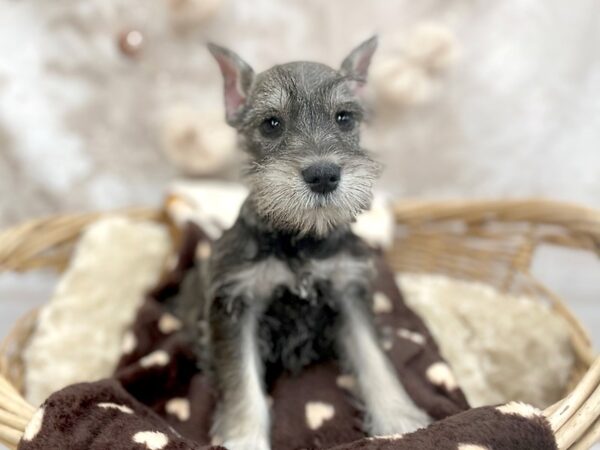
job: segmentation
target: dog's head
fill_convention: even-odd
[[[359,144],[359,127],[364,115],[361,93],[364,87],[370,62],[378,41],[373,37],[354,49],[337,70],[322,64],[310,62],[294,62],[276,66],[257,75],[236,53],[209,43],[209,48],[219,65],[223,76],[227,122],[238,131],[243,146],[250,156],[250,164],[247,171],[251,198],[258,214],[279,229],[295,232],[325,235],[335,227],[352,222],[356,215],[370,206],[373,184],[379,173],[379,166]]]

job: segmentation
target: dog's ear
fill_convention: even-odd
[[[363,84],[366,82],[369,67],[373,55],[377,47],[378,39],[376,35],[365,41],[353,50],[344,60],[341,66],[340,72],[344,75],[347,76],[356,81]]]
[[[245,105],[254,79],[254,72],[252,68],[235,53],[230,50],[212,43],[208,43],[208,48],[220,67],[224,82],[224,96],[227,122],[231,125],[236,124]]]

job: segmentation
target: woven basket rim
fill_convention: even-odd
[[[554,244],[591,251],[597,254],[600,248],[600,211],[575,204],[541,199],[527,199],[505,200],[406,200],[394,202],[393,209],[397,225],[414,229],[446,222],[458,221],[476,228],[489,222],[506,223],[524,223],[562,227],[570,232]],[[44,267],[64,268],[74,244],[83,230],[91,223],[106,215],[125,215],[134,219],[158,221],[174,229],[163,209],[137,208],[120,211],[64,215],[38,219],[0,232],[0,270],[24,271]],[[550,300],[557,313],[565,317],[572,331],[574,348],[582,364],[587,370],[573,391],[564,399],[543,411],[554,431],[559,449],[588,449],[600,436],[600,360],[594,352],[587,332],[558,296],[538,283],[539,293]],[[8,380],[10,365],[6,359],[7,340],[0,347],[0,442],[15,449],[35,409],[25,401],[17,389]],[[530,263],[525,257],[521,264]]]

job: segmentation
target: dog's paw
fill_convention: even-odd
[[[263,437],[254,435],[256,436],[247,436],[236,438],[229,439],[222,443],[222,446],[229,450],[270,450],[270,445],[269,440]]]
[[[378,436],[401,435],[413,432],[419,429],[427,427],[432,421],[428,415],[415,407],[414,409],[397,411],[393,414],[378,416],[380,417],[372,416],[368,422],[368,431],[371,436]]]

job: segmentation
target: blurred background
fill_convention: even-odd
[[[258,71],[288,60],[311,59],[337,66],[352,48],[375,32],[382,40],[371,70],[376,112],[365,141],[388,166],[381,185],[395,196],[457,197],[504,197],[543,196],[600,206],[600,4],[595,0],[505,0],[494,2],[471,0],[375,0],[371,1],[181,0],[0,0],[0,225],[8,226],[38,215],[158,203],[167,182],[183,172],[172,165],[173,155],[195,151],[196,134],[222,126],[221,77],[204,45],[209,39],[234,49]],[[226,130],[215,138],[220,146],[230,138]],[[219,175],[212,165],[207,175]]]
[[[365,143],[387,166],[379,187],[394,197],[461,198],[547,197],[600,207],[600,3],[596,0],[501,0],[395,0],[284,0],[0,0],[0,228],[43,215],[137,205],[158,206],[170,181],[184,177],[236,178],[235,138],[223,122],[221,74],[204,46],[208,39],[233,48],[258,71],[289,60],[310,59],[336,66],[353,47],[374,33],[380,35],[380,47],[371,69],[370,94],[373,106],[372,120],[365,130]],[[600,265],[592,256],[546,249],[536,262],[536,273],[569,302],[600,343]],[[4,335],[19,314],[47,298],[55,280],[48,274],[19,275],[1,275],[0,335]]]

